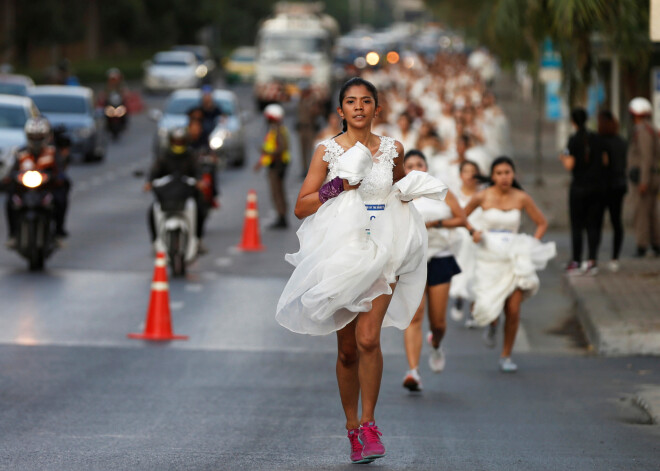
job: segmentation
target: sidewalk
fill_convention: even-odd
[[[594,277],[565,277],[565,285],[575,304],[576,312],[595,351],[602,355],[618,356],[625,355],[660,355],[660,258],[640,259],[625,258],[631,251],[624,247],[621,272],[611,273],[603,269]],[[548,219],[551,229],[569,232],[567,198],[570,176],[564,170],[556,157],[554,124],[544,123],[542,129],[543,169],[544,186],[535,186],[533,141],[534,127],[534,112],[532,103],[522,101],[512,78],[503,76],[495,88],[501,105],[509,119],[516,163],[520,166],[521,184],[533,197]],[[634,237],[631,228],[626,227],[626,241],[629,245]],[[606,261],[605,252],[601,247],[602,261]],[[609,237],[606,230],[603,240],[604,244]]]

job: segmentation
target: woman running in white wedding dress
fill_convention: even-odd
[[[319,144],[313,156],[309,171],[301,188],[295,208],[296,216],[305,220],[298,231],[300,251],[285,258],[296,267],[278,302],[276,321],[293,332],[315,335],[337,332],[338,352],[336,371],[341,401],[346,417],[346,428],[351,447],[350,458],[353,463],[367,463],[386,455],[374,417],[383,369],[383,360],[380,344],[381,327],[392,325],[404,330],[409,324],[420,302],[426,281],[426,228],[420,215],[408,201],[421,196],[443,199],[448,189],[440,181],[422,172],[412,172],[404,177],[402,145],[393,139],[371,133],[371,122],[379,111],[377,90],[369,81],[353,77],[340,90],[338,112],[344,121],[344,133]],[[363,410],[358,415],[360,398]]]
[[[475,269],[475,302],[473,313],[475,321],[480,325],[492,324],[488,332],[492,337],[501,310],[505,313],[504,341],[500,359],[501,372],[514,372],[518,369],[511,356],[520,320],[520,307],[522,300],[538,292],[539,281],[536,271],[545,268],[547,261],[556,255],[555,242],[543,243],[539,242],[547,230],[546,219],[531,197],[521,189],[515,179],[515,169],[512,159],[503,156],[494,160],[491,167],[492,186],[475,195],[465,209],[467,217],[480,206],[483,211],[481,218],[481,230],[477,231],[468,223],[468,228],[473,234],[473,241],[478,244]],[[537,227],[533,237],[518,233],[523,210]]]

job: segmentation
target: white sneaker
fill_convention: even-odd
[[[516,364],[512,361],[510,357],[505,357],[507,358],[500,358],[499,363],[500,368],[501,372],[506,373],[512,373],[516,372],[518,368]]]
[[[416,368],[407,371],[403,381],[403,387],[408,389],[410,392],[416,391],[420,391],[423,389],[422,385],[421,378]]]
[[[431,370],[435,373],[440,373],[444,370],[446,362],[444,352],[441,346],[436,349],[432,348],[429,358],[429,366]]]
[[[612,261],[608,262],[608,268],[610,272],[615,273],[619,271],[620,269],[620,265],[618,261],[619,260],[610,260]]]
[[[470,313],[469,317],[468,317],[465,322],[465,327],[469,329],[471,329],[479,327],[477,323],[474,319]]]
[[[581,269],[583,275],[588,276],[594,276],[598,274],[598,267],[596,263],[597,262],[589,261],[584,261],[586,262],[582,262]]]
[[[454,305],[453,304],[450,310],[450,315],[453,320],[457,322],[461,321],[463,318],[463,310],[458,308]]]
[[[496,347],[496,342],[497,326],[490,324],[486,328],[484,332],[483,339],[485,346],[492,349]]]

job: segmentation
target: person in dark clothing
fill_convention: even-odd
[[[69,195],[72,185],[72,183],[67,171],[68,166],[70,162],[71,140],[68,136],[64,126],[57,126],[53,131],[53,141],[56,151],[55,155],[58,171],[57,180],[58,184],[53,191],[53,196],[57,202],[55,218],[56,226],[56,234],[60,237],[67,237],[68,233],[65,229],[65,221],[68,208]]]
[[[168,175],[179,176],[187,176],[199,181],[199,167],[195,154],[189,146],[187,130],[184,128],[175,128],[170,133],[169,142],[169,146],[164,155],[155,159],[149,172],[148,179],[144,187],[145,191],[150,191],[152,188],[152,182],[157,179]],[[195,197],[197,216],[197,225],[196,232],[201,244],[201,239],[203,235],[203,227],[206,214],[202,200],[201,192],[197,191]],[[152,243],[156,238],[156,234],[154,217],[153,212],[153,205],[151,205],[148,214],[148,219]]]
[[[576,108],[571,113],[571,121],[576,130],[570,137],[566,148],[559,157],[563,165],[572,175],[569,193],[569,205],[572,245],[572,259],[566,269],[568,275],[583,274],[594,275],[598,272],[597,259],[602,230],[603,205],[602,201],[605,190],[603,156],[605,151],[602,138],[586,128],[587,114],[583,108]],[[586,262],[582,263],[583,232],[587,232],[588,258]]]
[[[604,196],[604,210],[608,210],[613,232],[613,243],[612,258],[608,265],[610,271],[615,272],[619,270],[619,257],[624,237],[624,228],[622,214],[624,197],[627,191],[627,142],[618,134],[619,122],[609,110],[602,110],[598,115],[598,133],[602,140],[605,148],[604,161],[606,186],[606,192]]]

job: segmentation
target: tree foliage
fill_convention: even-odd
[[[651,44],[648,36],[649,0],[427,0],[427,4],[450,23],[462,28],[496,53],[506,64],[520,59],[529,61],[533,68],[539,65],[542,41],[547,37],[551,39],[561,55],[570,104],[583,102],[595,62],[593,44],[601,41],[605,50],[618,55],[624,67],[645,74],[651,53]]]

